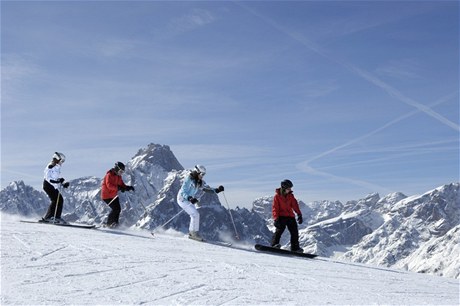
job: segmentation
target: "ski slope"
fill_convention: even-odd
[[[263,305],[378,304],[459,305],[459,284],[458,280],[320,258],[314,259],[294,258],[257,252],[249,246],[237,245],[230,247],[209,244],[190,240],[181,233],[160,233],[152,237],[149,232],[134,230],[117,231],[94,229],[80,229],[41,224],[20,223],[18,217],[2,215],[1,230],[1,305],[67,305],[71,304],[86,305],[141,305],[199,304],[204,305]]]

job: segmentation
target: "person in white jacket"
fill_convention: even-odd
[[[203,178],[206,173],[206,168],[201,165],[196,165],[195,167],[185,179],[177,196],[177,200],[178,204],[184,211],[188,213],[191,218],[189,228],[189,238],[197,240],[203,240],[199,234],[200,220],[200,214],[195,206],[199,201],[199,199],[203,193],[200,191],[218,193],[224,191],[224,187],[220,186],[217,188],[212,188],[206,184]]]
[[[63,206],[64,201],[59,189],[60,184],[65,188],[69,187],[69,183],[64,180],[61,176],[61,167],[65,160],[65,156],[63,153],[55,152],[52,158],[52,160],[47,166],[44,171],[43,189],[51,200],[49,207],[43,219],[44,222],[57,223],[66,223],[61,217]]]

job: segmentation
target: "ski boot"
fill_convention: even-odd
[[[199,241],[204,241],[204,240],[199,234],[197,231],[191,231],[189,234],[189,239],[191,239]]]
[[[298,247],[299,248],[295,248],[291,249],[292,252],[301,253],[305,252],[304,251],[302,248]]]

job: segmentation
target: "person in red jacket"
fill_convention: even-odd
[[[297,201],[292,192],[293,183],[287,179],[281,182],[281,188],[276,189],[272,207],[272,214],[276,230],[272,239],[272,247],[280,248],[280,239],[286,227],[288,228],[291,236],[291,251],[298,252],[303,252],[303,249],[299,247],[299,237],[298,228],[294,212],[297,214],[297,220],[301,225],[303,221],[301,212]]]
[[[118,190],[123,192],[132,190],[133,192],[135,187],[125,185],[121,176],[125,170],[125,165],[121,162],[116,162],[114,167],[107,172],[102,182],[102,186],[101,197],[104,202],[108,204],[111,209],[107,219],[106,226],[113,228],[117,227],[119,223],[119,219],[121,208],[118,196]]]

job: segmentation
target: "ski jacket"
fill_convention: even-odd
[[[115,197],[118,193],[119,186],[120,187],[125,188],[127,187],[124,183],[121,176],[116,173],[113,169],[110,169],[106,174],[102,182],[102,188],[101,197],[103,200],[106,199],[111,199]]]
[[[178,199],[184,201],[188,200],[189,196],[199,199],[203,194],[203,192],[215,192],[211,187],[206,184],[204,180],[201,180],[201,185],[195,180],[193,179],[191,175],[188,175],[184,182],[183,183],[180,190],[178,194]]]
[[[49,183],[56,189],[58,189],[59,185],[60,172],[61,166],[58,164],[56,164],[51,163],[45,168],[44,173],[44,180],[45,180]]]
[[[277,220],[280,216],[287,217],[295,217],[294,212],[298,215],[302,215],[297,201],[291,191],[288,195],[282,195],[280,188],[275,190],[275,195],[273,200],[272,211],[273,220]]]

